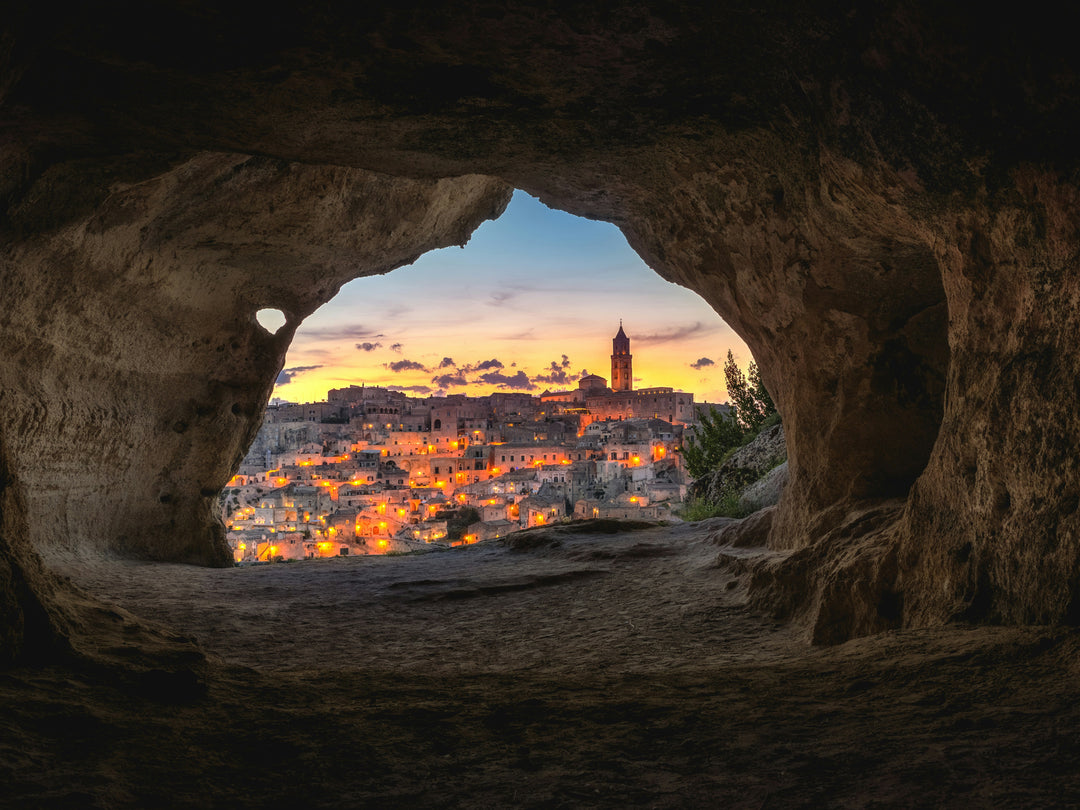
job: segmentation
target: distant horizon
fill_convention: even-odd
[[[463,396],[473,398],[479,398],[497,394],[526,394],[536,397],[549,393],[567,392],[577,387],[578,380],[574,380],[572,386],[549,389],[540,392],[503,390],[490,391],[479,394],[471,393],[467,390],[426,394],[419,394],[400,390],[400,387],[392,384],[384,385],[375,385],[362,382],[343,384],[327,390],[323,397],[312,400],[291,400],[273,394],[267,406],[282,405],[297,405],[311,403],[327,402],[330,390],[345,389],[351,386],[382,389],[401,394],[411,399],[425,399],[444,398],[452,396]],[[724,400],[697,399],[697,392],[684,390],[675,388],[675,392],[695,394],[695,403],[723,404],[730,401],[725,391]],[[637,391],[652,388],[663,388],[672,386],[642,386],[631,389]],[[597,375],[605,378],[605,382],[610,382],[605,375]]]
[[[426,253],[413,264],[384,275],[353,280],[298,328],[272,397],[290,402],[324,402],[330,389],[359,385],[392,389],[417,398],[456,394],[483,396],[500,391],[534,394],[574,387],[583,375],[597,374],[610,382],[611,342],[621,323],[631,342],[635,388],[667,387],[691,393],[700,401],[722,402],[727,398],[722,368],[729,349],[744,370],[753,358],[740,338],[696,293],[662,279],[641,260],[614,225],[583,219],[551,208],[518,190],[501,218],[483,223],[464,248],[447,248]]]

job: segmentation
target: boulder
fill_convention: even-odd
[[[695,481],[691,487],[691,497],[700,498],[712,503],[720,503],[730,499],[745,501],[748,507],[756,503],[756,508],[776,504],[783,482],[774,475],[772,484],[758,488],[747,496],[748,490],[760,482],[773,470],[785,462],[787,453],[782,425],[776,424],[763,430],[752,441],[734,451],[715,471]]]

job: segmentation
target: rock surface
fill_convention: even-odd
[[[81,561],[65,568],[79,586],[110,597],[115,654],[135,658],[140,670],[21,668],[0,676],[0,808],[48,810],[76,807],[407,808],[552,807],[628,808],[895,807],[1058,808],[1080,792],[1080,682],[1075,676],[1080,634],[1055,628],[951,627],[884,634],[835,647],[809,647],[796,627],[746,608],[748,572],[736,555],[751,549],[716,549],[702,523],[604,534],[545,530],[513,548],[493,542],[420,556],[348,558],[226,569],[126,561]],[[146,668],[147,637],[130,621],[129,610],[200,638],[210,666],[188,660],[174,672]]]
[[[0,34],[0,200],[0,341],[1,621],[5,658],[34,647],[31,636],[64,638],[64,593],[37,561],[42,549],[95,550],[213,564],[224,562],[221,534],[208,506],[252,432],[296,324],[349,278],[391,269],[438,245],[459,243],[518,186],[567,211],[614,222],[658,274],[697,291],[748,341],[785,422],[789,481],[771,523],[769,545],[787,556],[757,579],[760,593],[834,628],[818,638],[964,619],[1015,622],[1080,620],[1080,472],[1077,468],[1080,290],[1080,164],[1074,142],[1080,72],[1069,26],[1044,16],[901,0],[848,6],[728,4],[703,12],[698,4],[633,2],[569,7],[366,3],[264,15],[241,3],[10,4]],[[290,322],[277,336],[262,333],[251,317],[262,305],[283,309]]]
[[[787,453],[783,427],[780,423],[764,429],[751,441],[736,450],[713,472],[694,481],[690,491],[691,497],[700,498],[712,503],[720,503],[733,498],[749,501],[753,500],[756,506],[748,511],[776,504],[779,498],[779,486],[773,487],[775,497],[766,494],[766,488],[762,487],[759,496],[745,495],[750,487],[760,481],[774,469],[785,462]]]
[[[787,462],[784,461],[771,469],[761,478],[744,489],[739,499],[739,507],[747,512],[752,512],[765,507],[776,505],[780,501],[784,487],[787,482]]]

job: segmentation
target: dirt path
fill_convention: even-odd
[[[715,564],[717,553],[699,526],[606,535],[546,535],[520,551],[489,544],[420,556],[336,560],[222,570],[98,561],[67,569],[82,586],[134,613],[190,632],[217,661],[206,680],[206,692],[160,689],[141,694],[101,676],[47,669],[0,674],[4,707],[0,757],[12,807],[638,807],[1070,806],[1080,803],[1080,692],[1075,635],[1050,629],[960,629],[881,636],[831,648],[809,648],[796,630],[745,610],[743,583]]]

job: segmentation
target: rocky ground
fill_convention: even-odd
[[[0,672],[0,806],[5,807],[784,807],[1047,807],[1080,803],[1080,636],[1055,628],[964,628],[888,634],[832,647],[810,647],[798,626],[780,626],[745,607],[745,584],[712,541],[718,522],[609,533],[529,532],[516,536],[514,548],[494,543],[416,556],[340,559],[225,570],[87,559],[57,563],[85,590],[118,606],[98,611],[103,648],[96,663]],[[170,651],[161,667],[148,666],[155,638]],[[208,657],[203,663],[176,631],[193,635]],[[166,628],[151,639],[130,613]]]

